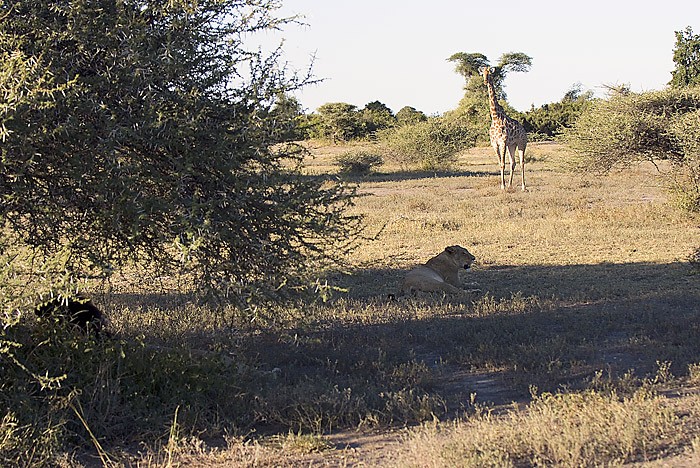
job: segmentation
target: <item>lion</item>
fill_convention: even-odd
[[[453,294],[465,293],[459,280],[458,271],[463,268],[468,271],[476,258],[468,250],[458,245],[446,247],[444,251],[429,260],[424,264],[412,269],[406,276],[401,287],[401,296],[419,291],[428,292],[443,292]],[[468,286],[476,286],[475,282]],[[473,292],[478,290],[469,290]]]

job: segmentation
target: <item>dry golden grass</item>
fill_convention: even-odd
[[[371,175],[356,180],[360,195],[354,211],[364,216],[368,235],[380,232],[375,242],[367,242],[348,259],[349,265],[359,268],[405,269],[412,265],[423,262],[449,245],[460,244],[468,248],[478,259],[470,278],[493,278],[494,284],[485,285],[487,290],[503,295],[508,292],[539,293],[536,278],[527,278],[527,284],[518,284],[518,278],[504,278],[492,270],[507,267],[544,267],[589,266],[609,263],[615,265],[670,264],[685,260],[700,243],[700,231],[696,227],[697,221],[667,205],[662,180],[653,166],[641,165],[629,171],[602,176],[576,174],[566,169],[566,149],[554,143],[530,144],[526,166],[527,193],[515,188],[503,193],[498,186],[498,167],[491,147],[477,147],[462,155],[454,172],[440,174],[402,172],[400,167],[383,166]],[[338,148],[312,147],[311,173],[334,171],[333,156]],[[374,284],[383,294],[390,288],[388,284]]]
[[[459,420],[449,424],[427,424],[409,433],[395,466],[430,468],[437,467],[512,468],[522,466],[543,466],[576,468],[606,466],[621,466],[629,462],[653,460],[678,450],[679,446],[687,445],[685,461],[700,461],[689,430],[694,430],[700,413],[700,401],[697,396],[688,397],[684,416],[679,416],[679,408],[669,399],[654,395],[643,389],[630,397],[622,398],[615,394],[605,395],[593,392],[539,396],[525,408],[512,408],[504,415],[495,416],[488,412],[481,412],[466,420]]]
[[[278,334],[257,336],[242,344],[230,336],[211,347],[239,359],[239,374],[262,387],[257,397],[266,419],[284,428],[280,437],[253,441],[230,437],[227,447],[216,450],[184,448],[175,460],[190,466],[611,466],[673,456],[685,464],[697,459],[700,446],[700,404],[691,391],[700,379],[700,293],[695,265],[687,260],[700,245],[699,219],[668,205],[661,177],[651,164],[604,176],[578,174],[567,170],[567,148],[550,143],[529,145],[526,166],[527,191],[500,191],[497,161],[490,147],[477,147],[461,155],[453,171],[442,173],[411,172],[390,164],[348,182],[357,183],[359,195],[352,212],[364,216],[366,239],[343,266],[326,272],[326,281],[339,289],[329,301],[284,312],[305,319],[303,326],[279,325]],[[455,243],[468,248],[478,259],[463,280],[480,282],[483,294],[458,297],[427,296],[389,303],[386,297],[398,289],[403,273]],[[112,306],[124,309],[113,320],[122,336],[145,335],[147,340],[184,345],[190,340],[222,339],[219,323],[192,304],[142,311],[122,302]],[[317,435],[339,427],[385,429],[433,419],[433,414],[443,419],[407,433],[402,444],[393,435],[379,442],[364,435]],[[311,143],[306,169],[309,176],[337,177],[334,156],[348,149]],[[287,432],[289,427],[315,431],[316,437]],[[531,389],[556,395],[531,399]]]
[[[548,265],[673,261],[685,257],[700,238],[697,230],[679,230],[684,216],[664,206],[665,194],[652,166],[640,166],[631,171],[602,177],[584,176],[568,172],[562,166],[563,147],[553,144],[531,145],[529,153],[536,161],[526,163],[526,175],[529,191],[523,194],[518,188],[503,193],[498,186],[497,166],[492,148],[477,148],[463,155],[455,172],[448,174],[404,174],[398,173],[375,174],[360,181],[359,192],[365,196],[358,201],[356,211],[366,216],[369,232],[387,226],[377,242],[363,247],[352,260],[359,262],[376,261],[391,252],[414,252],[409,259],[412,264],[452,243],[471,245],[483,265],[525,264]],[[323,159],[317,155],[317,165]]]
[[[693,274],[687,260],[700,243],[699,220],[668,205],[662,177],[653,165],[641,165],[624,172],[605,175],[583,175],[567,170],[566,149],[558,144],[531,144],[526,169],[527,193],[516,189],[502,192],[498,186],[498,169],[491,148],[475,148],[462,155],[454,172],[440,174],[407,173],[398,167],[384,166],[372,174],[356,180],[360,195],[354,211],[364,216],[368,234],[378,233],[376,240],[368,241],[347,260],[352,275],[337,279],[348,289],[347,298],[337,301],[328,312],[333,319],[377,323],[417,319],[429,322],[433,333],[443,336],[424,339],[416,347],[428,363],[436,356],[475,372],[496,371],[496,387],[542,385],[553,390],[580,386],[597,367],[618,376],[626,372],[649,373],[660,359],[675,359],[675,372],[685,375],[685,365],[700,360],[691,336],[681,332],[698,316],[697,276]],[[452,429],[413,433],[401,450],[399,466],[605,466],[660,457],[685,451],[692,461],[698,457],[688,430],[697,430],[698,397],[687,397],[684,409],[662,397],[602,397],[594,393],[584,398],[575,394],[538,400],[526,409],[516,409],[504,417],[468,420]],[[477,263],[464,279],[480,283],[485,295],[479,299],[411,301],[401,305],[375,306],[371,299],[394,291],[404,271],[453,244],[462,244],[477,256]],[[469,327],[483,327],[503,353],[483,343],[470,351],[467,343],[485,339],[451,317],[481,317],[492,322],[471,322]],[[314,170],[332,171],[332,149],[314,148]],[[465,397],[470,388],[483,390],[482,402],[498,395],[502,388],[479,387],[475,378],[460,379]],[[692,415],[679,430],[678,417],[690,405]],[[503,354],[530,353],[530,361]],[[487,450],[494,437],[502,441]],[[519,330],[498,335],[512,326]],[[528,335],[544,335],[531,341]]]

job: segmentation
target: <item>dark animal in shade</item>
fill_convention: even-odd
[[[35,314],[41,318],[52,318],[57,321],[70,324],[79,328],[85,335],[89,332],[93,333],[97,336],[108,335],[104,330],[104,325],[103,312],[98,308],[88,299],[80,296],[67,298],[65,297],[59,297],[53,298],[39,305],[35,308]]]

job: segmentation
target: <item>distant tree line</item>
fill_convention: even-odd
[[[628,164],[636,159],[673,159],[677,167],[684,166],[684,180],[694,182],[680,192],[691,195],[687,206],[700,205],[700,189],[700,174],[694,177],[693,163],[700,138],[696,138],[700,120],[696,114],[696,89],[700,84],[700,39],[689,26],[685,31],[677,31],[673,59],[676,64],[668,90],[637,95],[624,86],[610,86],[611,97],[599,100],[577,83],[559,101],[532,108],[525,112],[518,112],[508,104],[503,84],[508,72],[527,72],[532,64],[532,58],[521,52],[504,53],[492,69],[494,82],[501,105],[507,113],[523,123],[531,141],[561,139],[569,143],[577,152],[582,167],[605,169]],[[381,139],[387,148],[403,154],[399,159],[403,163],[417,163],[424,168],[434,168],[453,159],[461,143],[466,148],[475,143],[489,141],[488,132],[491,123],[487,93],[478,69],[492,65],[484,54],[457,52],[447,59],[455,64],[455,71],[465,78],[465,94],[456,109],[430,118],[410,107],[404,107],[396,115],[385,105],[378,101],[369,103],[362,109],[346,103],[328,103],[320,107],[316,113],[299,117],[304,121],[302,138],[324,138],[334,142],[361,139]],[[449,147],[450,157],[426,158],[416,162],[417,155],[442,146]]]
[[[455,71],[465,78],[465,95],[456,109],[439,116],[428,116],[412,107],[406,105],[395,114],[386,105],[379,101],[370,102],[360,109],[354,105],[342,102],[328,103],[321,106],[313,113],[305,115],[301,112],[301,106],[297,104],[298,118],[297,137],[301,139],[318,138],[328,140],[333,144],[356,140],[373,140],[381,142],[389,158],[403,165],[416,167],[426,170],[446,169],[455,159],[457,154],[479,142],[489,142],[488,132],[491,122],[487,91],[479,72],[480,68],[492,65],[484,54],[458,52],[447,59],[455,64]],[[580,113],[592,99],[591,92],[583,92],[580,85],[575,85],[560,101],[521,113],[509,106],[503,88],[503,81],[508,73],[529,71],[533,58],[521,52],[510,52],[501,56],[496,65],[492,67],[495,85],[502,105],[508,114],[522,122],[533,139],[554,139],[566,128],[571,126]],[[367,169],[380,163],[375,154],[344,154],[339,166],[350,168],[347,172],[359,172],[360,167]]]
[[[521,115],[521,120],[525,129],[528,133],[529,141],[546,140],[558,139],[564,131],[572,126],[581,114],[594,100],[593,91],[583,91],[581,84],[577,83],[570,90],[566,92],[561,101],[543,105],[537,108],[533,105],[530,110]]]
[[[300,135],[302,139],[313,138],[329,139],[333,144],[344,141],[357,140],[366,140],[376,138],[378,132],[386,129],[427,120],[428,118],[424,113],[409,106],[402,107],[395,115],[392,110],[380,101],[374,101],[367,104],[361,110],[354,105],[342,102],[328,103],[322,105],[314,112],[301,118]]]
[[[449,168],[459,152],[472,146],[476,140],[474,130],[470,124],[441,116],[427,116],[422,112],[410,106],[404,106],[395,114],[384,104],[379,101],[372,101],[360,109],[353,105],[341,102],[324,104],[318,108],[316,113],[299,116],[301,133],[302,138],[318,138],[327,140],[333,144],[355,140],[370,140],[380,142],[388,158],[406,167],[412,166],[424,170],[435,171]],[[366,172],[370,167],[379,165],[384,160],[375,153],[360,152],[345,153],[339,157],[338,163],[343,171],[355,173]]]
[[[310,114],[302,115],[301,106],[298,106],[300,116],[297,137],[301,139],[318,138],[327,140],[335,144],[346,141],[376,139],[381,136],[387,136],[386,130],[429,121],[428,115],[407,105],[395,113],[380,101],[373,101],[361,108],[344,102],[326,103]],[[502,105],[508,114],[522,122],[532,140],[551,140],[557,138],[565,128],[570,127],[583,110],[593,99],[591,92],[583,90],[580,84],[574,85],[559,102],[544,105],[538,108],[533,107],[525,112],[518,112],[508,104],[503,82],[509,72],[527,72],[531,66],[532,58],[521,52],[510,52],[501,56],[493,69],[494,83]],[[484,54],[458,52],[447,59],[455,64],[455,71],[465,78],[465,94],[455,110],[449,111],[439,117],[453,123],[452,128],[470,127],[477,141],[489,142],[488,133],[491,121],[487,93],[479,72],[480,67],[491,66],[489,61]]]

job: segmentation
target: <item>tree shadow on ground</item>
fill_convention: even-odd
[[[288,427],[356,427],[369,420],[385,424],[409,424],[430,418],[431,414],[450,417],[470,409],[473,402],[497,405],[528,401],[531,389],[550,392],[600,385],[616,385],[653,376],[664,362],[672,363],[668,370],[676,376],[688,375],[688,365],[700,362],[700,290],[690,264],[679,262],[667,264],[644,263],[577,265],[484,266],[465,273],[464,280],[480,282],[482,295],[447,296],[431,295],[389,301],[386,294],[397,291],[405,269],[364,269],[327,275],[328,283],[342,289],[326,304],[305,305],[310,319],[297,327],[257,332],[239,340],[234,329],[217,336],[217,352],[226,353],[234,364],[227,370],[251,400],[251,419]]]
[[[527,397],[532,386],[545,392],[584,387],[604,378],[612,382],[623,377],[641,379],[653,374],[666,362],[670,363],[670,372],[675,375],[687,375],[689,364],[700,363],[700,292],[697,275],[693,275],[689,264],[679,262],[667,264],[645,263],[578,265],[542,265],[490,267],[467,273],[467,281],[478,280],[483,290],[481,297],[429,295],[392,302],[386,299],[386,293],[397,289],[405,271],[388,269],[362,270],[333,278],[348,291],[336,299],[349,313],[385,315],[385,322],[365,325],[330,326],[316,336],[316,343],[325,343],[330,335],[339,355],[352,362],[355,353],[382,355],[397,362],[421,362],[435,373],[435,391],[447,393],[444,397],[453,407],[468,404],[471,392],[477,393],[478,400],[502,403]],[[303,354],[314,355],[326,346],[317,349],[304,348]],[[332,303],[327,306],[330,314],[336,306]]]
[[[420,171],[402,170],[387,172],[373,171],[366,174],[342,173],[311,175],[307,175],[303,177],[323,182],[334,181],[340,179],[347,182],[356,184],[363,183],[378,183],[417,180],[427,180],[439,178],[476,177],[488,177],[500,175],[499,171],[472,171],[468,170],[442,171]]]
[[[687,262],[661,263],[640,262],[634,263],[606,263],[595,264],[553,265],[520,265],[476,266],[465,272],[460,272],[462,280],[466,282],[478,282],[485,294],[498,298],[509,298],[515,293],[543,298],[555,298],[561,301],[590,302],[626,297],[644,297],[676,289],[693,291],[700,282],[700,277],[694,273],[692,265]],[[370,268],[343,272],[329,273],[327,279],[348,292],[343,296],[358,299],[382,295],[386,291],[396,291],[408,269]]]

